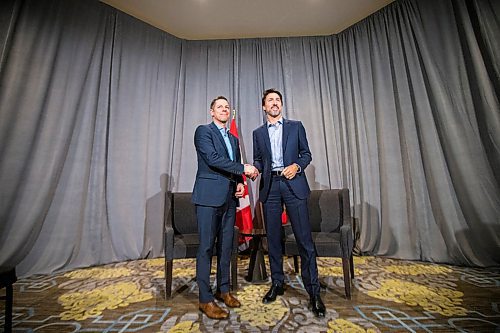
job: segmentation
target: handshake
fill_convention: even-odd
[[[258,169],[254,166],[249,164],[244,164],[244,172],[245,176],[246,176],[252,180],[254,180],[258,177],[259,173]]]

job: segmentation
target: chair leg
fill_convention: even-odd
[[[299,272],[299,268],[298,257],[299,256],[295,255],[293,257],[294,265],[294,269],[296,274],[297,273]]]
[[[166,282],[165,297],[166,299],[171,298],[172,292],[171,287],[172,289],[172,284],[173,264],[173,260],[166,260],[165,263],[165,278]]]
[[[351,253],[350,260],[350,266],[351,280],[354,279],[354,269],[353,256]]]
[[[350,286],[351,282],[349,275],[350,269],[349,260],[350,262],[349,258],[342,258],[343,271],[344,279],[345,290],[346,298],[350,300],[351,298]]]
[[[13,289],[12,285],[7,285],[6,288],[6,300],[5,311],[4,332],[8,333],[12,332],[12,322],[13,302]]]
[[[231,290],[234,291],[238,289],[237,278],[237,254],[233,254],[231,260]]]

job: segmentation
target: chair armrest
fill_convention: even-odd
[[[170,226],[166,225],[168,226],[165,226],[164,234],[165,254],[165,259],[168,260],[173,260],[174,248],[174,229]]]
[[[346,225],[342,225],[340,229],[340,241],[343,253],[345,258],[347,258],[351,256],[353,248],[353,240],[352,229],[350,224]]]
[[[340,190],[341,205],[342,213],[342,224],[352,224],[350,201],[349,189],[345,188],[344,188]]]

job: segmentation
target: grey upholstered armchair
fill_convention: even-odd
[[[174,259],[196,258],[199,242],[195,208],[191,201],[191,192],[177,193],[167,192],[166,196],[165,211],[165,229],[164,233],[165,241],[165,262],[166,298],[170,298],[172,294],[172,281],[173,263]],[[233,241],[233,246],[231,262],[231,290],[237,289],[237,263],[238,247],[239,229],[235,226]],[[216,253],[214,247],[214,256]]]
[[[337,257],[342,259],[343,273],[346,298],[351,299],[350,286],[351,280],[354,276],[353,253],[353,234],[350,208],[349,189],[332,189],[330,190],[315,190],[311,192],[308,204],[312,235],[318,257]],[[284,254],[290,256],[294,256],[294,261],[295,271],[298,272],[298,247],[290,225],[289,223],[284,226]]]

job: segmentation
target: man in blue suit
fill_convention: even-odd
[[[268,247],[272,281],[272,286],[263,299],[263,303],[275,302],[277,295],[283,295],[285,290],[282,253],[281,224],[281,217],[284,203],[298,245],[301,258],[301,273],[304,286],[310,297],[309,307],[317,317],[324,317],[326,309],[321,299],[315,249],[311,234],[307,202],[310,190],[304,170],[308,166],[312,159],[308,144],[305,130],[301,122],[282,118],[282,94],[274,89],[269,89],[263,93],[262,105],[267,117],[267,122],[253,131],[253,145],[254,165],[261,174],[259,190],[259,198],[263,205],[263,210],[268,242]]]
[[[226,319],[229,314],[214,302],[214,298],[220,300],[229,307],[239,307],[240,303],[229,291],[229,276],[234,224],[238,199],[244,195],[243,173],[250,177],[254,177],[258,174],[256,168],[250,165],[240,163],[241,158],[238,139],[229,132],[226,126],[230,116],[230,109],[228,101],[225,97],[219,96],[210,103],[210,113],[213,121],[209,124],[197,126],[194,139],[197,154],[198,168],[191,201],[195,203],[200,244],[197,255],[196,276],[199,289],[199,309],[211,319]],[[217,241],[217,290],[213,295],[210,285],[210,276],[212,253],[216,239]]]

